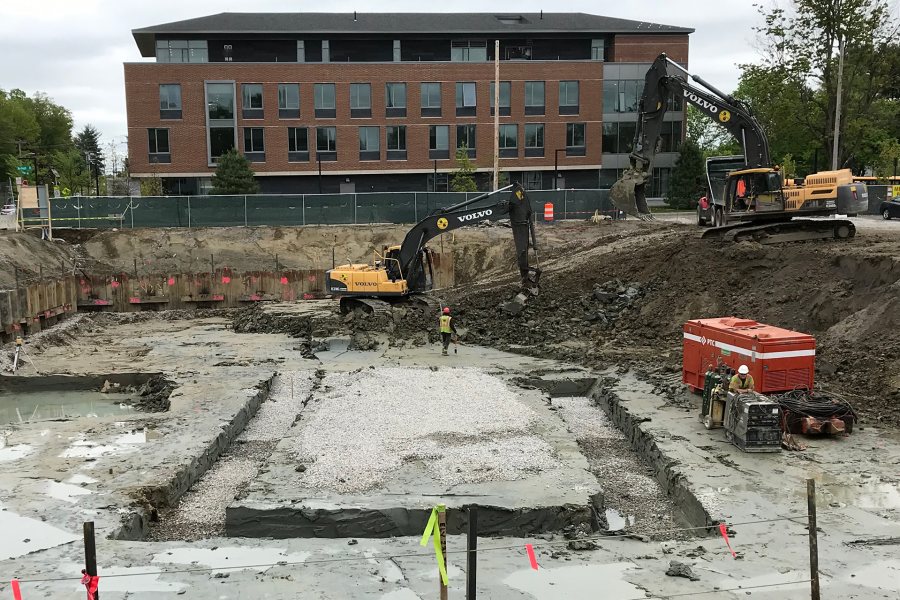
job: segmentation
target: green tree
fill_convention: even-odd
[[[679,156],[673,169],[669,186],[669,193],[666,202],[674,208],[685,209],[691,208],[696,201],[705,193],[706,186],[705,181],[705,170],[703,153],[695,141],[691,139],[687,139],[682,143]]]
[[[104,169],[104,159],[100,144],[100,132],[89,123],[74,137],[74,145],[86,158],[90,162],[89,166],[97,169],[100,174]]]
[[[14,89],[7,92],[0,90],[0,176],[15,176],[15,168],[20,162],[18,158],[20,148],[23,153],[33,153],[37,155],[40,171],[32,177],[39,182],[46,182],[52,179],[48,169],[51,155],[55,150],[65,150],[72,147],[73,142],[71,137],[72,119],[70,112],[41,93],[36,93],[30,99],[22,90]],[[33,162],[33,158],[29,158],[28,163]]]
[[[886,140],[881,143],[877,160],[874,163],[873,171],[875,176],[881,179],[885,179],[896,175],[897,165],[900,160],[900,141],[896,139]]]
[[[163,188],[161,178],[155,174],[150,177],[140,179],[140,191],[142,196],[163,196]]]
[[[686,137],[694,141],[702,151],[704,157],[737,154],[741,153],[740,146],[727,129],[692,105],[686,104]]]
[[[458,166],[452,177],[450,187],[452,192],[473,192],[478,191],[474,177],[476,167],[469,158],[466,144],[456,149],[455,159]]]
[[[795,178],[797,175],[797,166],[796,162],[791,154],[786,154],[782,159],[780,165],[783,179]]]
[[[216,195],[239,194],[255,194],[260,190],[249,162],[246,157],[231,149],[220,157],[216,171],[212,178],[212,188],[211,193]]]
[[[68,189],[73,194],[77,193],[83,194],[85,189],[90,190],[91,186],[91,180],[90,175],[86,167],[83,155],[76,148],[63,151],[57,151],[52,154],[52,165],[59,174],[59,184],[61,189]]]

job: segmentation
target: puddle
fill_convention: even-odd
[[[874,477],[870,480],[860,479],[855,483],[839,484],[829,484],[822,489],[822,494],[831,502],[836,502],[864,509],[900,509],[900,483],[883,482]]]
[[[10,462],[21,459],[31,453],[33,447],[27,444],[20,444],[12,446],[6,446],[5,438],[0,435],[0,463],[6,462]]]
[[[76,473],[67,479],[66,483],[78,485],[83,483],[86,484],[92,484],[97,482],[98,480],[83,474]]]
[[[77,440],[68,448],[59,455],[62,458],[96,458],[107,455],[131,453],[138,450],[134,444],[124,444],[120,445],[106,444],[99,444],[95,442],[84,440]]]
[[[190,548],[179,548],[153,555],[152,563],[171,563],[183,565],[202,565],[210,568],[213,574],[237,570],[253,570],[259,573],[263,573],[269,570],[272,565],[281,562],[296,563],[305,562],[312,553],[306,552],[290,553],[276,548],[228,547],[221,547],[214,549]],[[270,566],[248,567],[241,565],[268,565]]]
[[[53,498],[73,504],[77,502],[79,496],[90,495],[92,492],[78,485],[47,480],[43,486],[43,492]]]
[[[20,557],[34,552],[51,548],[77,540],[80,537],[52,526],[39,520],[21,516],[8,510],[0,510],[0,529],[3,533],[4,542],[0,546],[0,561]]]
[[[597,565],[581,565],[556,568],[541,568],[537,571],[529,569],[516,571],[503,580],[506,585],[536,598],[564,598],[568,600],[596,600],[601,589],[603,597],[635,598],[644,596],[644,590],[624,580],[625,573],[637,567],[630,563],[612,563]]]
[[[855,577],[847,576],[846,581],[859,585],[871,588],[900,592],[900,560],[896,559],[876,562],[865,567],[854,573]]]
[[[161,581],[158,575],[143,575],[156,573],[160,570],[156,566],[133,567],[104,566],[101,571],[100,590],[104,592],[115,592],[124,593],[123,598],[129,598],[136,593],[149,592],[173,592],[177,594],[183,594],[188,585],[184,583]],[[64,572],[71,574],[74,579],[79,579],[83,565],[69,564],[64,568]],[[84,588],[80,583],[72,589],[81,591],[79,597],[84,597]]]
[[[0,390],[0,425],[66,418],[88,417],[93,418],[129,414],[136,412],[130,404],[132,398],[127,394],[105,394],[98,391],[82,390],[68,390],[8,391]]]

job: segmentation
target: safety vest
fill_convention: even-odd
[[[738,374],[733,376],[730,383],[730,387],[734,387],[736,382],[737,383],[736,387],[740,389],[749,389],[753,384],[753,380],[752,376],[748,374],[746,378],[742,381]]]
[[[440,333],[453,333],[450,325],[451,317],[446,315],[440,316]]]

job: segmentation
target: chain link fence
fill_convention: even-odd
[[[81,197],[57,198],[52,200],[53,227],[86,228],[281,226],[388,223],[416,223],[438,208],[451,206],[475,197],[481,193],[427,192],[377,192],[346,194],[266,195],[130,197]],[[596,213],[612,216],[615,212],[607,189],[585,189],[581,190],[536,190],[528,192],[534,209],[542,220],[546,203],[552,204],[554,218],[558,220],[585,219]]]

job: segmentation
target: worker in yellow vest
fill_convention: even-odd
[[[442,355],[447,356],[449,344],[457,332],[452,318],[450,315],[450,308],[445,306],[439,319],[439,329],[443,346]]]
[[[749,373],[749,368],[745,365],[741,365],[738,370],[738,373],[731,378],[729,385],[729,391],[736,393],[744,393],[755,390],[755,386],[753,378]]]

